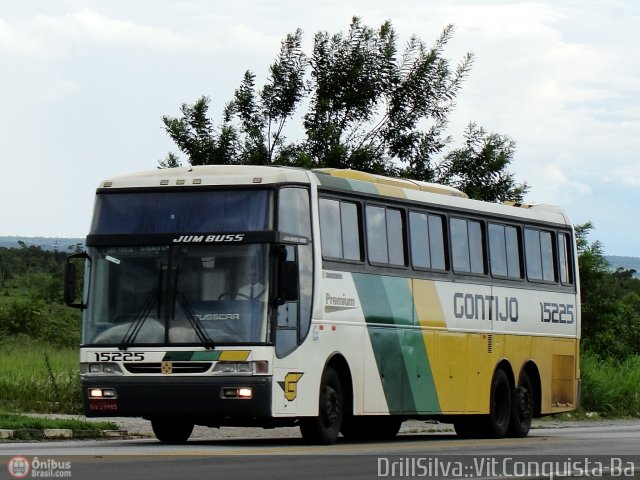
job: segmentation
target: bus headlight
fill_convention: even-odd
[[[116,390],[112,388],[92,388],[88,390],[88,395],[90,399],[116,399],[117,395]]]
[[[120,367],[117,363],[80,363],[80,374],[84,376],[116,375],[124,375]]]
[[[213,369],[212,373],[216,375],[231,375],[235,374],[248,375],[254,374],[259,375],[263,375],[268,373],[268,361],[255,361],[251,362],[241,361],[218,361]]]

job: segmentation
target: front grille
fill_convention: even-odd
[[[203,373],[207,372],[212,367],[212,362],[172,362],[172,374]],[[127,371],[134,374],[158,374],[162,373],[162,363],[124,363],[124,366]]]

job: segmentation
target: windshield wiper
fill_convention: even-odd
[[[189,301],[183,292],[178,296],[178,302],[185,314],[189,322],[203,346],[207,349],[213,349],[215,345],[200,321],[197,317]]]
[[[126,350],[134,341],[141,329],[145,321],[159,298],[159,292],[157,288],[150,291],[145,300],[142,307],[138,313],[135,320],[130,325],[119,346],[119,350]]]

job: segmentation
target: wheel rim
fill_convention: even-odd
[[[500,381],[496,387],[493,404],[494,417],[497,424],[504,425],[508,423],[510,415],[509,394],[508,385],[504,382]]]
[[[527,421],[531,416],[532,411],[531,408],[531,398],[530,391],[526,387],[522,386],[518,389],[518,396],[517,411],[516,413],[520,421]]]
[[[325,401],[324,404],[324,408],[322,414],[323,422],[326,426],[330,426],[336,424],[340,416],[341,408],[339,396],[335,389],[330,386],[326,386],[324,392]]]

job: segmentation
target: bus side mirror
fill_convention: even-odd
[[[299,279],[298,266],[297,262],[284,260],[280,262],[278,273],[277,304],[280,305],[290,301],[298,301]]]
[[[78,258],[89,259],[88,255],[85,253],[80,253],[69,256],[65,265],[64,278],[64,301],[67,306],[74,308],[84,309],[88,306],[85,303],[76,301],[78,297],[77,276],[77,271],[76,264],[72,262],[73,259]]]

